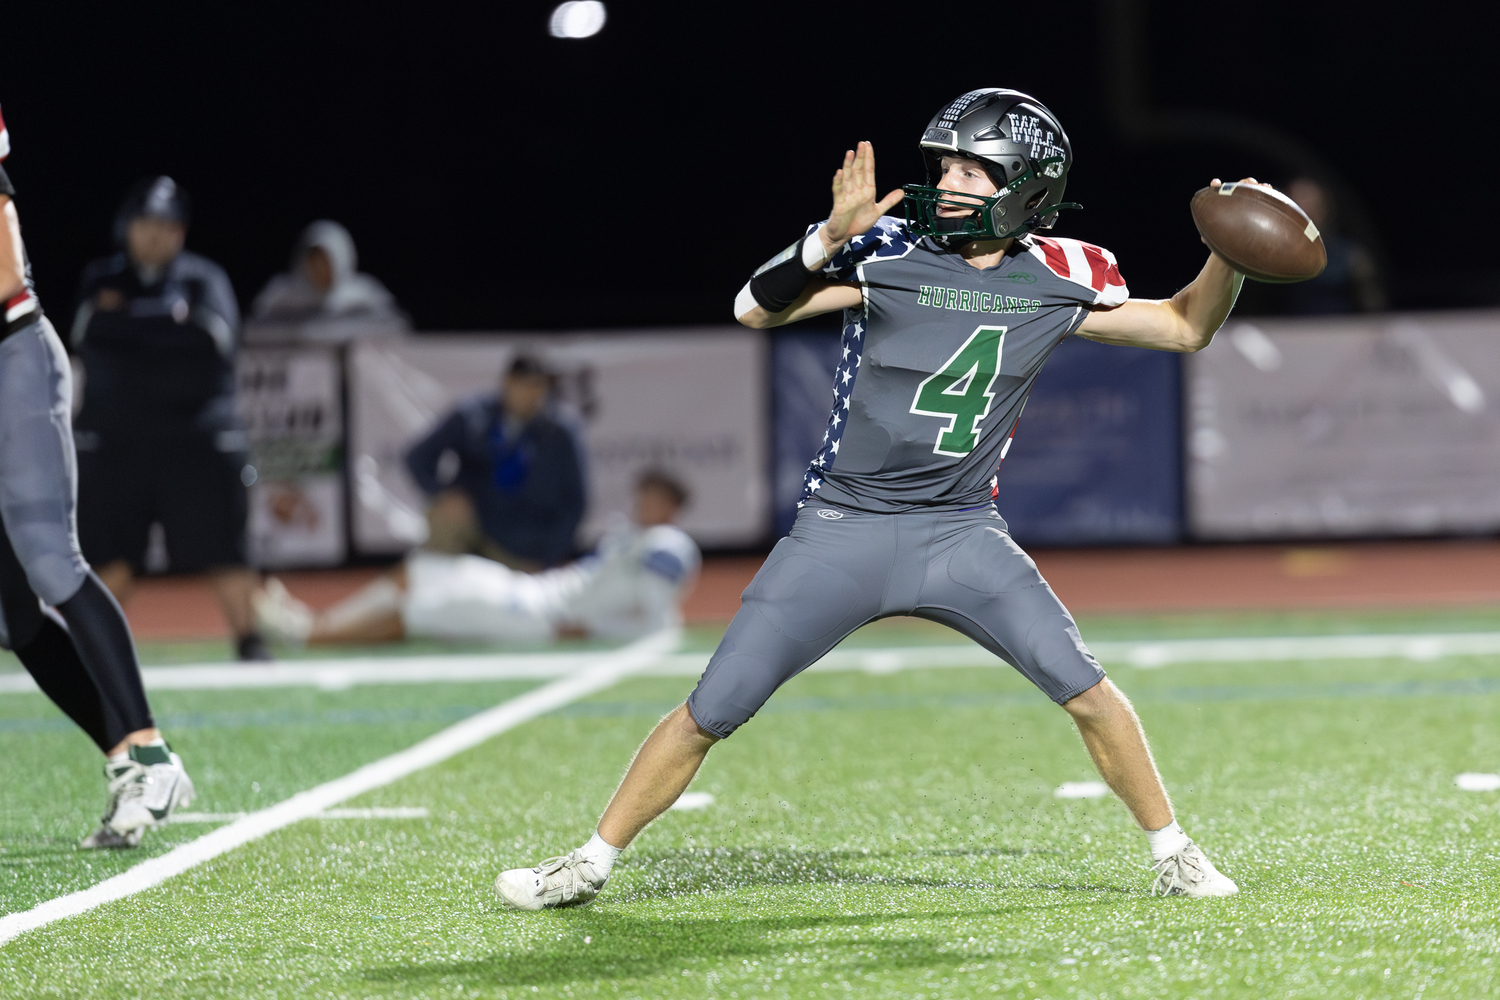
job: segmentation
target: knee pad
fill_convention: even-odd
[[[17,557],[24,569],[30,587],[44,602],[55,607],[73,597],[83,584],[89,569],[67,521],[52,522],[48,521],[21,522],[11,534],[11,540]]]

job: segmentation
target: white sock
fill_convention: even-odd
[[[1145,831],[1154,861],[1161,861],[1178,853],[1193,842],[1175,820],[1159,830]]]
[[[603,875],[607,877],[611,871],[614,861],[622,854],[622,849],[614,847],[602,839],[597,830],[588,842],[579,849],[585,860]]]
[[[323,627],[336,631],[357,624],[371,617],[401,611],[404,593],[392,580],[383,577],[374,581],[354,594],[325,611],[321,617]]]
[[[112,765],[124,763],[129,760],[129,754],[127,750],[114,755],[107,756],[107,763]]]

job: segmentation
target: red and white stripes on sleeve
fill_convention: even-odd
[[[1094,294],[1091,304],[1106,307],[1119,306],[1129,297],[1128,287],[1119,272],[1115,256],[1109,251],[1097,246],[1074,239],[1034,236],[1030,238],[1029,251],[1040,260],[1057,276],[1091,289]]]

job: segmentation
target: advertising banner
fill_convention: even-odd
[[[681,479],[693,496],[679,523],[701,546],[726,547],[758,544],[770,531],[770,500],[767,482],[766,347],[763,335],[740,327],[710,327],[655,334],[449,334],[350,344],[350,472],[353,489],[353,538],[360,553],[399,553],[426,540],[425,498],[407,473],[403,455],[465,396],[496,391],[504,372],[519,349],[538,356],[559,376],[559,414],[578,429],[586,457],[588,508],[579,541],[586,545],[597,539],[612,519],[630,511],[634,479],[648,467],[658,467]]]
[[[998,508],[1019,543],[1026,545],[1164,544],[1179,540],[1182,533],[1179,355],[1101,344],[1076,337],[1067,337],[1048,360],[1020,417],[1012,447],[998,472]]]
[[[1486,312],[1311,320],[1230,321],[1209,349],[1187,358],[1187,387],[1189,523],[1193,536],[1204,539],[1256,539],[1494,532],[1500,523],[1500,313]]]
[[[320,346],[244,348],[239,355],[237,373],[241,414],[247,426],[254,477],[250,484],[248,542],[252,564],[269,569],[339,565],[347,556],[343,466],[342,369],[337,348]]]

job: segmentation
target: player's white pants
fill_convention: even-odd
[[[568,601],[582,589],[588,578],[587,571],[575,565],[533,574],[519,572],[486,558],[470,555],[444,555],[417,551],[406,560],[407,590],[402,609],[402,621],[409,636],[506,642],[543,642],[551,639]]]
[[[45,317],[0,342],[0,516],[32,590],[53,607],[76,595],[89,570],[79,545],[76,524],[76,457],[71,427],[72,379],[70,365],[62,345],[49,321]]]

